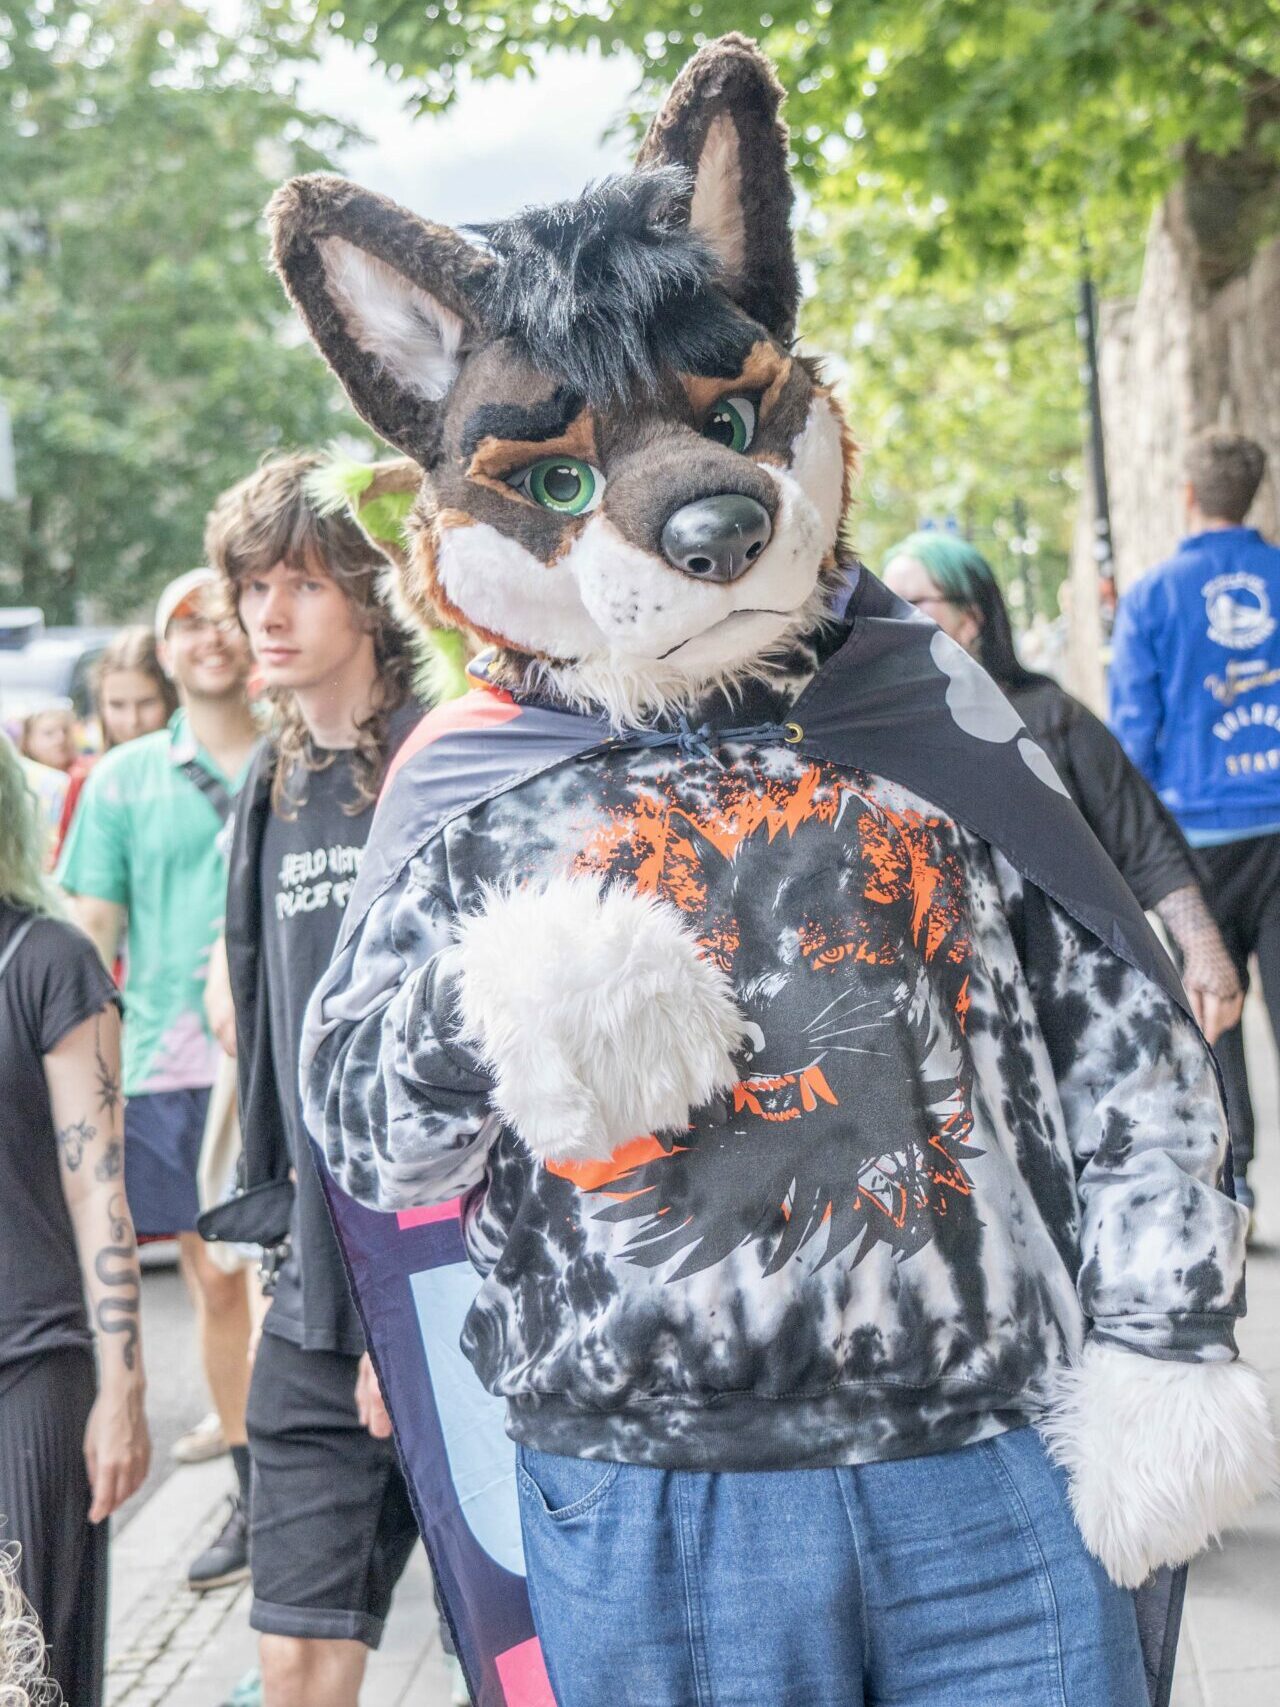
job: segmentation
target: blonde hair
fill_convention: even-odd
[[[52,715],[56,715],[69,721],[74,732],[76,720],[74,708],[68,700],[67,702],[47,704],[25,714],[21,721],[19,747],[24,757],[35,759],[29,748],[30,735],[34,725],[39,719]]]
[[[18,752],[10,740],[0,732],[0,899],[22,908],[42,914],[56,914],[60,911],[53,889],[44,874],[45,838],[36,800],[29,789]]]
[[[237,613],[241,583],[249,577],[269,572],[277,564],[324,575],[336,583],[373,639],[377,670],[373,709],[357,730],[353,769],[357,798],[344,809],[355,815],[376,800],[386,766],[389,718],[412,697],[415,662],[409,637],[397,622],[382,590],[389,564],[347,512],[320,510],[308,490],[308,479],[325,460],[313,453],[275,457],[221,496],[208,517],[205,539],[207,560],[222,576]],[[273,710],[272,738],[276,753],[271,802],[280,816],[291,816],[306,796],[295,797],[287,787],[295,771],[327,768],[333,756],[317,757],[293,692],[273,689],[267,695]]]

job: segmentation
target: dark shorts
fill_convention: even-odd
[[[393,1591],[419,1538],[416,1521],[392,1441],[375,1440],[360,1424],[353,1399],[359,1359],[339,1353],[305,1351],[266,1331],[256,1354],[247,1413],[252,1470],[250,1559],[254,1595],[249,1624],[259,1632],[306,1638],[355,1639],[374,1649],[380,1642]]]
[[[125,1114],[125,1189],[138,1237],[163,1237],[194,1230],[198,1211],[197,1172],[210,1093],[208,1087],[146,1093],[127,1099]]]
[[[1280,967],[1280,832],[1197,849],[1194,855],[1204,876],[1203,893],[1243,982],[1248,985],[1248,964],[1251,956],[1257,954],[1265,985]]]

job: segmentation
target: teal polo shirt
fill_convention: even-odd
[[[216,809],[179,766],[192,757],[234,796],[243,782],[249,765],[234,780],[224,776],[209,755],[196,744],[184,711],[177,711],[166,728],[111,750],[95,765],[86,782],[59,861],[56,879],[68,893],[117,903],[127,910],[123,1087],[127,1096],[211,1085],[220,1054],[203,1015],[203,995],[211,950],[225,913],[226,867],[219,843],[221,824]]]

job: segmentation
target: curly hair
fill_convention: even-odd
[[[205,538],[207,560],[224,578],[237,615],[242,582],[284,563],[288,568],[326,575],[338,585],[373,639],[377,668],[372,709],[357,728],[353,769],[357,797],[343,809],[355,816],[376,800],[386,767],[389,719],[412,697],[415,663],[410,638],[398,624],[384,589],[388,563],[346,511],[324,512],[308,492],[308,479],[325,459],[313,453],[296,453],[273,458],[218,498],[208,519]],[[291,817],[305,801],[305,774],[330,766],[334,755],[317,753],[292,690],[269,690],[275,758],[271,803],[279,816]]]
[[[45,1646],[38,1622],[17,1581],[18,1552],[15,1546],[0,1547],[0,1707],[56,1707],[64,1701],[61,1691],[47,1676]]]
[[[18,751],[8,737],[0,732],[0,900],[42,914],[56,914],[59,910],[56,894],[44,874],[45,838],[35,798],[28,787]]]

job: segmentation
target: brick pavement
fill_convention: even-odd
[[[1219,1549],[1204,1555],[1192,1568],[1172,1707],[1280,1707],[1280,1498],[1272,1497]],[[1280,1419],[1280,1113],[1276,1096],[1277,1078],[1274,1054],[1260,1010],[1253,1003],[1246,1024],[1261,1153],[1252,1178],[1259,1200],[1257,1239],[1249,1254],[1248,1313],[1239,1335],[1243,1355],[1268,1375],[1273,1415]]]
[[[203,1541],[215,1534],[225,1514],[227,1476],[225,1462],[176,1469],[140,1511],[113,1548],[107,1707],[217,1707],[256,1661],[256,1638],[248,1627],[249,1592],[246,1584],[195,1596],[185,1588],[185,1568]],[[446,1707],[449,1696],[425,1556],[418,1552],[401,1581],[381,1648],[371,1657],[361,1701],[369,1707]]]

